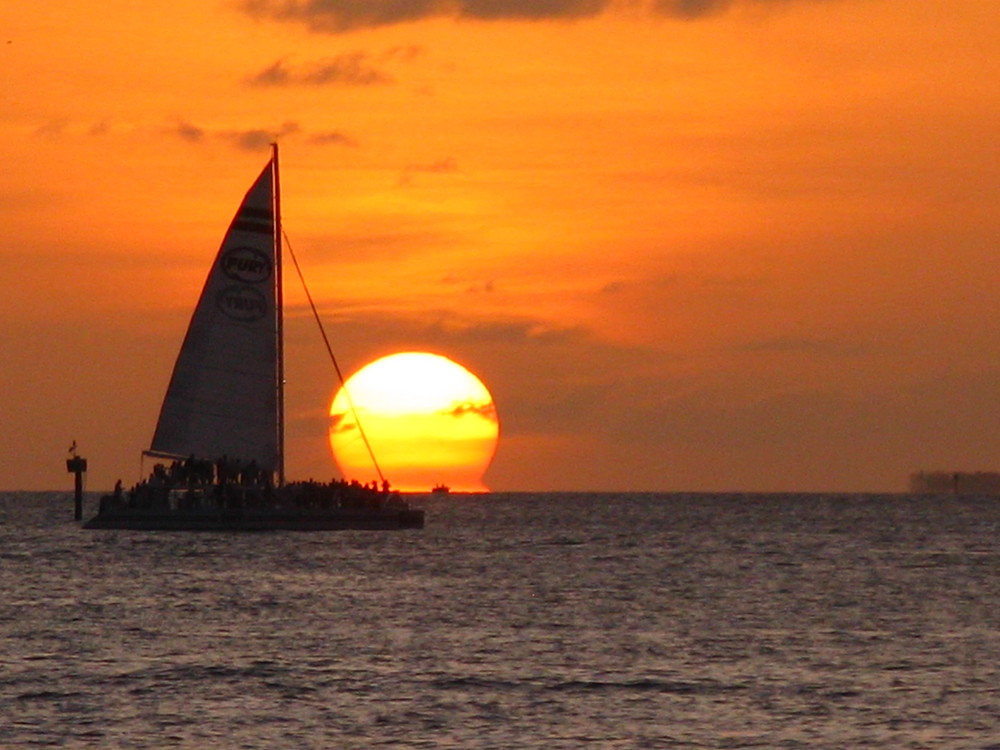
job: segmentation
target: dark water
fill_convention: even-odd
[[[199,748],[1000,748],[1000,500],[858,496],[526,495],[427,499],[428,525],[424,531],[212,535],[83,531],[73,524],[67,495],[0,494],[0,747]]]

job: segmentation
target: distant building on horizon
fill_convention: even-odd
[[[1000,472],[974,472],[920,471],[910,475],[910,492],[914,494],[1000,494]]]

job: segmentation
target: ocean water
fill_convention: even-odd
[[[193,748],[946,748],[1000,749],[1000,499],[893,496],[528,494],[426,498],[427,526],[423,531],[238,534],[149,533],[81,530],[72,520],[72,498],[68,494],[12,493],[0,497],[0,747]]]

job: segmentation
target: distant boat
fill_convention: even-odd
[[[118,483],[113,494],[103,497],[98,514],[84,525],[90,529],[200,530],[302,530],[423,528],[424,511],[411,508],[387,483],[363,485],[355,481],[285,483],[282,258],[277,144],[268,163],[246,194],[226,234],[210,270],[178,356],[147,455],[170,462],[156,465],[151,476],[126,492]]]
[[[443,484],[438,484],[431,488],[431,493],[436,494],[450,494],[450,486]]]

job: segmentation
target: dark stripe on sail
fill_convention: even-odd
[[[182,459],[188,458],[190,454],[186,455],[177,453],[173,453],[160,450],[155,450],[151,448],[148,450],[142,451],[142,455],[159,458]]]
[[[274,229],[272,225],[238,219],[233,222],[231,229],[248,232],[257,233],[268,235],[273,235]]]
[[[244,218],[253,218],[270,220],[272,218],[273,214],[272,210],[267,208],[260,208],[245,206],[238,212],[238,215]]]

